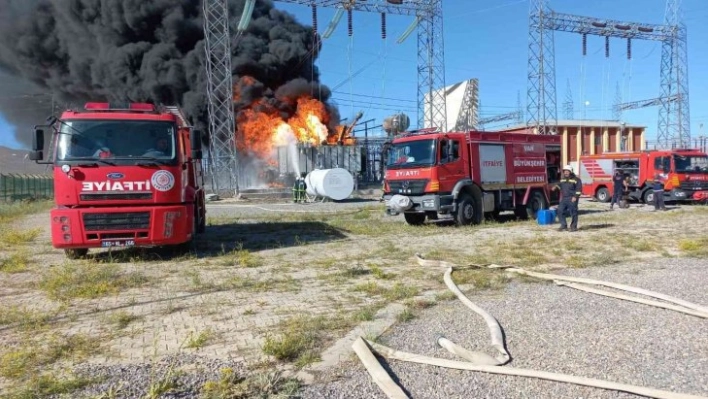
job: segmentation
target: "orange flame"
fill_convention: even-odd
[[[327,128],[331,117],[324,103],[308,96],[304,96],[294,99],[280,99],[293,105],[297,111],[285,121],[279,111],[271,105],[262,100],[257,101],[248,108],[239,112],[236,120],[237,128],[237,147],[240,152],[252,154],[263,160],[269,159],[272,155],[275,146],[285,145],[294,140],[301,143],[309,143],[316,146],[324,143],[336,145],[345,128],[339,125],[334,132]],[[249,76],[242,76],[234,87],[234,101],[241,100],[241,90],[246,87],[255,83],[255,79]],[[343,143],[349,145],[353,144],[353,140],[346,137]]]

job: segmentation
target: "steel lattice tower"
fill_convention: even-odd
[[[534,126],[538,134],[551,134],[557,120],[557,107],[555,69],[554,32],[546,28],[551,17],[551,12],[546,0],[530,0],[528,71],[528,85],[527,116],[530,126]]]
[[[442,0],[408,0],[398,4],[393,4],[385,0],[275,0],[285,3],[306,5],[312,7],[329,7],[339,9],[402,15],[415,16],[418,21],[417,31],[418,41],[418,127],[437,127],[443,130],[448,130],[445,93],[444,52]]]
[[[661,101],[659,113],[659,124],[657,134],[657,145],[667,148],[678,145],[680,147],[690,146],[691,141],[690,130],[690,120],[688,80],[687,43],[687,29],[681,18],[681,0],[667,0],[665,16],[665,25],[670,28],[669,37],[662,41],[662,48],[660,74],[661,78]]]
[[[660,109],[657,135],[658,145],[664,147],[689,145],[691,139],[689,107],[686,28],[681,19],[681,0],[667,0],[664,25],[611,20],[554,12],[548,6],[548,0],[531,0],[529,21],[528,102],[528,126],[536,128],[539,134],[548,134],[556,117],[555,63],[554,58],[553,31],[560,31],[599,36],[607,38],[614,37],[627,39],[629,52],[632,39],[658,41],[662,43],[660,76],[661,96],[657,99],[621,104],[616,109],[623,110],[653,105],[658,102]]]
[[[234,190],[237,196],[239,192],[238,181],[238,163],[235,136],[235,124],[233,102],[233,87],[231,63],[231,36],[229,26],[228,0],[204,0],[203,5],[207,85],[209,130],[209,165],[212,178],[212,187],[213,191]]]

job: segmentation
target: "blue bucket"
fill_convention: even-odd
[[[550,225],[554,223],[556,218],[556,210],[552,210],[548,209],[550,210],[542,210],[538,212],[537,217],[537,221],[539,225]]]

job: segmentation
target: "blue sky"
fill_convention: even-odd
[[[338,104],[343,118],[350,117],[360,110],[364,110],[364,119],[375,119],[374,124],[380,124],[384,118],[398,112],[406,112],[415,124],[416,117],[417,51],[415,33],[400,45],[396,41],[413,19],[409,17],[390,15],[387,19],[387,40],[381,39],[379,14],[354,12],[352,37],[347,35],[346,15],[342,19],[334,34],[324,41],[322,53],[317,61],[323,83],[336,89],[333,98]],[[444,0],[445,63],[446,85],[473,78],[479,79],[482,117],[505,113],[516,110],[517,93],[521,93],[522,105],[526,104],[528,49],[528,0]],[[558,116],[563,117],[563,105],[569,80],[572,93],[576,118],[608,119],[612,117],[612,108],[619,83],[624,102],[659,97],[659,75],[661,47],[658,43],[632,40],[632,61],[626,59],[626,40],[612,39],[609,59],[604,57],[604,38],[588,36],[588,55],[583,57],[581,51],[581,35],[556,31],[555,39]],[[701,73],[708,67],[708,42],[701,39],[708,36],[708,3],[703,0],[683,0],[685,22],[688,28],[688,66],[692,137],[703,134],[701,124],[708,122],[708,82]],[[637,22],[663,23],[665,0],[551,0],[550,7],[559,12]],[[657,129],[658,107],[626,111],[622,117],[627,123],[647,125],[647,140],[653,139]],[[311,24],[311,10],[307,7],[276,2],[276,6],[293,14],[304,24]],[[11,130],[0,114],[0,145],[16,146]],[[323,32],[334,14],[334,9],[323,8],[318,10],[319,31]]]

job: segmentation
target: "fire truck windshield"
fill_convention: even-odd
[[[386,166],[391,169],[406,168],[425,166],[430,166],[434,164],[436,160],[436,140],[420,140],[418,141],[411,141],[394,144],[390,146],[388,150]]]
[[[60,123],[60,128],[56,143],[56,161],[85,161],[94,159],[114,162],[118,164],[133,164],[147,160],[164,164],[176,160],[175,143],[175,126],[172,122],[129,120],[65,120]]]
[[[708,157],[704,156],[690,156],[674,155],[674,164],[676,173],[708,173]]]

